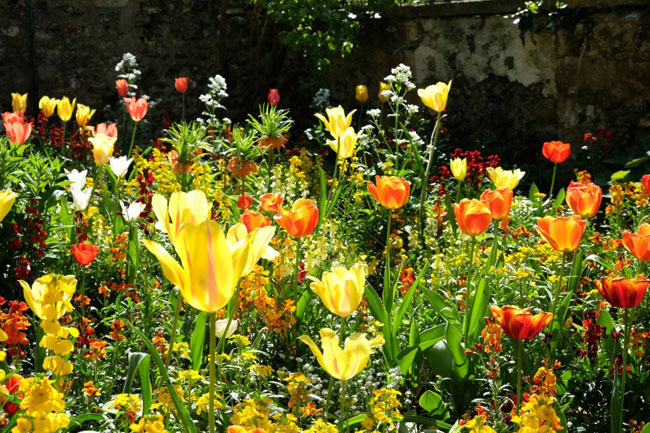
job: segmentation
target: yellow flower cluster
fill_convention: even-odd
[[[562,430],[561,421],[553,407],[554,399],[548,396],[533,394],[527,403],[523,405],[521,412],[517,415],[512,417],[512,422],[519,425],[518,433],[554,433],[559,430]]]
[[[20,404],[20,409],[25,410],[17,420],[16,425],[11,431],[11,433],[53,433],[69,425],[70,419],[64,412],[65,406],[62,393],[58,392],[52,385],[53,381],[44,377],[35,377],[26,379],[21,382],[19,390],[24,396]]]
[[[209,393],[205,393],[200,396],[196,394],[192,395],[194,401],[197,409],[196,410],[197,415],[201,415],[202,413],[207,412],[209,404]],[[220,410],[225,408],[225,406],[222,401],[223,401],[223,397],[217,394],[215,396],[214,406],[216,410]]]
[[[142,401],[138,395],[134,394],[119,394],[108,404],[108,409],[112,409],[117,411],[118,416],[121,414],[125,414],[130,421],[134,422],[136,418],[138,413],[142,410]]]
[[[148,415],[140,419],[138,423],[131,424],[130,429],[132,432],[141,433],[168,433],[164,425],[163,416],[159,414],[153,415]]]
[[[304,431],[304,433],[338,433],[338,429],[337,429],[336,425],[326,422],[321,419],[317,419],[311,428]]]
[[[489,426],[485,424],[487,420],[484,414],[479,414],[473,418],[464,425],[464,428],[468,429],[470,433],[496,433],[496,431]]]
[[[381,388],[374,391],[369,403],[370,412],[363,421],[362,425],[366,430],[370,431],[374,429],[378,430],[382,427],[388,427],[389,430],[393,430],[397,427],[395,423],[401,421],[403,417],[399,409],[402,406],[398,399],[401,394],[399,391],[393,389]]]
[[[271,412],[271,410],[269,406],[271,402],[269,399],[262,399],[258,400],[252,399],[248,399],[243,402],[238,404],[233,408],[234,414],[230,420],[231,424],[239,426],[248,429],[260,428],[270,432],[273,430],[273,425],[269,419]]]

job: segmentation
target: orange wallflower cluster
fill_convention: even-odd
[[[290,396],[288,406],[296,416],[305,418],[317,414],[322,413],[323,409],[317,408],[316,404],[310,397],[312,394],[309,389],[312,383],[311,380],[301,373],[293,373],[284,380],[288,382],[287,386],[287,390]]]
[[[23,315],[23,312],[28,310],[27,304],[23,302],[13,301],[9,301],[7,313],[0,309],[0,327],[7,335],[8,339],[1,343],[8,347],[9,355],[17,355],[22,357],[23,353],[20,347],[29,344],[27,337],[25,332],[30,325],[28,318]],[[6,303],[5,299],[0,296],[0,307]]]
[[[497,353],[502,351],[501,340],[501,327],[494,318],[490,317],[491,318],[485,318],[486,323],[486,327],[483,329],[481,334],[485,344],[483,349],[485,353]]]
[[[110,250],[111,255],[110,260],[114,262],[121,262],[126,260],[126,253],[128,249],[128,233],[116,235],[114,240],[113,245]]]
[[[156,346],[156,350],[160,353],[163,360],[165,360],[167,355],[168,347],[167,343],[165,339],[162,331],[161,331],[156,334],[156,335],[152,340],[153,344]]]
[[[272,304],[266,312],[263,317],[267,329],[278,334],[283,338],[287,338],[288,330],[294,326],[296,322],[296,319],[293,314],[296,309],[294,300],[285,300],[281,308],[276,303],[275,299],[272,299]]]
[[[538,369],[534,376],[533,381],[534,384],[531,389],[531,393],[555,398],[557,394],[556,387],[557,380],[553,369],[559,368],[561,364],[557,361],[549,368],[545,365],[544,365]]]
[[[124,329],[124,324],[123,320],[119,319],[117,319],[112,322],[111,326],[112,330],[113,331],[109,332],[109,336],[114,340],[119,341],[124,341],[125,337],[121,334]]]
[[[403,267],[400,273],[399,279],[400,283],[399,290],[402,296],[406,296],[406,295],[410,289],[411,285],[415,282],[415,273],[413,267]]]

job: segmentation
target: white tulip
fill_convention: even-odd
[[[215,331],[216,337],[221,338],[225,337],[227,338],[234,334],[238,326],[238,320],[233,320],[229,328],[226,333],[226,327],[228,323],[229,319],[222,319],[216,321],[216,326]]]
[[[87,170],[79,171],[75,169],[70,172],[65,170],[68,180],[73,183],[69,186],[71,187],[75,186],[79,189],[84,188],[86,184]]]
[[[82,191],[77,185],[73,184],[70,189],[72,196],[73,200],[73,204],[76,210],[80,211],[84,211],[88,206],[89,202],[92,192],[93,188],[88,188]]]
[[[122,156],[118,158],[110,157],[109,161],[110,163],[110,167],[115,176],[120,177],[124,177],[126,174],[133,159],[134,158],[129,158],[128,160],[126,156]]]
[[[121,201],[120,204],[122,211],[122,215],[125,220],[129,222],[136,220],[144,209],[145,205],[139,202],[132,202],[127,209]]]

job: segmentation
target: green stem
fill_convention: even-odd
[[[131,140],[129,148],[129,152],[127,153],[127,157],[131,157],[132,150],[133,150],[136,133],[138,122],[134,122],[134,126],[133,128]]]
[[[181,304],[183,299],[179,290],[177,294],[175,312],[174,317],[172,322],[172,326],[170,334],[170,342],[167,356],[165,362],[165,369],[167,370],[169,366],[174,353],[173,351],[175,342],[177,325],[180,313]]]
[[[215,348],[216,344],[216,313],[209,313],[210,329],[209,354],[209,399],[208,422],[209,433],[215,433],[215,376],[216,352]]]
[[[470,305],[471,301],[471,297],[470,295],[471,289],[471,284],[473,264],[473,260],[476,241],[476,236],[472,236],[470,246],[470,250],[468,266],[467,279],[466,283],[465,304],[464,332],[465,341],[467,345],[469,340],[470,317],[469,317],[471,309]]]
[[[423,216],[423,209],[428,189],[427,186],[429,173],[432,165],[436,147],[437,145],[440,128],[441,115],[438,112],[435,125],[429,143],[430,145],[428,162],[424,173],[421,180],[421,191],[418,218],[420,226],[420,233],[422,236],[424,227]]]
[[[554,186],[556,175],[557,167],[557,163],[555,163],[554,166],[553,172],[551,185],[549,193],[549,200],[552,198],[553,194]]]
[[[294,271],[294,275],[292,287],[292,298],[297,304],[298,298],[298,285],[300,262],[300,258],[302,239],[301,237],[296,238],[295,258]]]
[[[458,203],[460,202],[460,198],[461,186],[462,185],[461,181],[458,181],[457,184],[456,198],[455,202]]]
[[[183,93],[182,96],[182,121],[185,122],[185,116],[186,108],[185,110],[186,105],[185,102],[185,93]]]
[[[619,416],[620,424],[617,431],[622,432],[623,418],[623,414],[625,394],[626,382],[627,370],[628,348],[630,336],[631,335],[630,328],[630,319],[629,315],[628,308],[624,308],[624,320],[625,332],[623,349],[622,370],[621,386],[620,395],[620,414]]]
[[[337,148],[335,166],[333,174],[332,181],[333,182],[332,187],[329,192],[326,207],[328,210],[330,201],[333,199],[333,194],[336,186],[338,186],[334,183],[337,181],[337,176],[339,161],[340,142],[340,138],[341,137],[337,138]]]
[[[556,314],[557,314],[556,308],[558,307],[557,302],[560,294],[566,261],[566,257],[564,253],[562,253],[562,261],[560,269],[560,276],[555,288],[553,295],[552,306],[551,310],[554,315],[554,318],[557,318]],[[560,328],[562,327],[560,323]]]
[[[333,386],[334,378],[330,375],[326,402],[324,411],[325,421],[328,419],[331,396],[333,390]],[[343,341],[344,334],[345,330],[346,321],[346,317],[341,317],[341,322],[339,336],[339,342]]]
[[[342,433],[344,422],[346,427],[346,432],[348,427],[346,421],[347,412],[346,391],[346,387],[347,381],[343,379],[341,387],[341,394],[340,398],[341,404],[341,415],[338,426],[338,431]]]
[[[385,276],[384,280],[385,284],[384,290],[390,290],[391,286],[390,260],[390,256],[391,240],[390,242],[391,228],[392,212],[389,208],[389,213],[387,223],[386,246],[386,250],[385,257],[386,255],[385,266]]]
[[[65,144],[65,140],[66,132],[67,122],[64,121],[63,124],[62,136],[61,149],[64,153],[66,150]]]
[[[499,220],[495,220],[494,223],[494,237],[493,242],[492,249],[496,250],[495,257],[495,264],[498,263],[498,252],[499,244],[498,240],[499,234]]]
[[[517,398],[516,402],[517,414],[520,414],[522,404],[521,400],[522,396],[522,369],[523,347],[523,340],[517,340],[518,345],[517,368]]]

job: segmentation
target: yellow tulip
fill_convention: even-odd
[[[182,266],[160,245],[150,240],[144,240],[143,244],[160,262],[164,275],[170,282],[178,287],[184,299],[195,309],[210,313],[214,313],[228,304],[233,295],[237,284],[247,263],[251,237],[240,244],[233,255],[229,247],[224,234],[218,223],[209,219],[197,225],[188,223],[182,225],[176,236],[174,247],[181,260]]]
[[[155,194],[152,199],[152,207],[158,221],[155,227],[166,232],[173,245],[182,225],[187,223],[198,225],[209,219],[211,214],[211,205],[208,201],[203,191],[198,190],[194,190],[189,192],[177,192],[172,194],[168,202],[166,198],[159,194]]]
[[[389,84],[384,82],[380,82],[379,87],[378,98],[380,102],[384,103],[388,101],[388,97],[384,95],[384,93],[383,92],[392,90],[392,86]]]
[[[96,165],[100,166],[109,163],[110,159],[113,154],[114,150],[114,145],[117,141],[117,137],[112,137],[102,133],[98,133],[93,137],[91,137],[87,140],[92,143],[93,147],[93,155]]]
[[[368,100],[369,96],[367,87],[364,85],[357,85],[356,87],[355,94],[356,100],[363,104],[364,103]]]
[[[316,117],[321,120],[326,128],[335,139],[341,137],[350,126],[352,122],[352,117],[356,110],[352,110],[346,117],[343,107],[339,105],[338,107],[326,109],[327,119],[319,113],[315,114]]]
[[[19,282],[22,286],[25,299],[32,312],[42,320],[52,322],[62,318],[66,312],[74,310],[70,301],[76,290],[77,281],[73,275],[69,275],[65,276],[53,274],[47,274],[35,280],[31,287],[25,281],[21,280]]]
[[[516,188],[520,180],[525,176],[525,172],[519,169],[513,170],[504,170],[500,167],[495,168],[489,167],[486,169],[491,180],[497,189],[504,188],[512,190]]]
[[[77,104],[76,119],[78,125],[84,127],[92,117],[95,114],[96,110],[92,109],[88,106],[81,104]]]
[[[452,81],[447,84],[440,82],[429,86],[424,89],[418,89],[418,95],[421,99],[424,105],[439,113],[445,110],[449,92],[451,87]]]
[[[0,222],[3,220],[11,209],[15,201],[17,194],[9,189],[0,190]]]
[[[12,98],[12,106],[13,112],[25,111],[26,109],[27,99],[28,95],[27,93],[20,95],[22,94],[17,93],[13,93],[11,94]]]
[[[240,259],[245,261],[242,272],[242,277],[247,275],[251,272],[258,261],[262,258],[266,258],[275,257],[278,253],[268,246],[275,233],[276,227],[270,226],[254,229],[250,233],[244,224],[239,223],[229,228],[226,238],[231,253],[235,261]],[[239,253],[245,244],[249,244],[248,255],[239,257]]]
[[[65,96],[60,100],[58,101],[57,106],[57,113],[60,119],[64,122],[66,122],[70,120],[75,107],[76,101],[75,97],[71,103],[67,96],[66,98]]]
[[[322,281],[311,276],[307,277],[313,281],[310,286],[313,291],[318,295],[325,306],[330,312],[341,317],[346,317],[353,313],[358,307],[364,295],[365,281],[366,270],[367,266],[363,264],[355,264],[350,269],[340,266],[334,267],[331,272],[324,272],[322,275]]]
[[[358,137],[353,128],[349,126],[344,132],[338,139],[332,140],[328,140],[327,143],[333,151],[338,153],[339,159],[346,159],[352,157],[355,153],[357,142]]]
[[[43,96],[39,102],[39,108],[42,112],[44,116],[48,118],[52,116],[57,108],[59,100],[55,98],[50,98],[47,96]]]
[[[339,338],[334,330],[326,328],[320,330],[322,353],[320,349],[308,335],[302,335],[299,340],[307,344],[323,369],[324,369],[333,377],[340,380],[348,380],[363,370],[368,361],[373,348],[384,344],[384,338],[380,333],[370,341],[367,340],[365,334],[355,333],[349,336],[345,341],[344,350],[339,347]]]
[[[463,158],[463,159],[459,158],[455,158],[450,161],[450,167],[452,174],[457,181],[462,182],[466,178],[467,172],[467,159]]]

